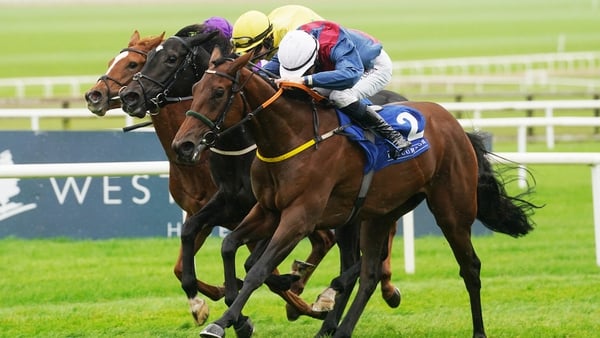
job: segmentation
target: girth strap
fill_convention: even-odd
[[[374,173],[374,169],[372,169],[363,176],[360,189],[357,197],[355,201],[352,209],[348,218],[344,224],[345,225],[349,224],[355,221],[356,218],[365,201]],[[365,135],[368,140],[372,142],[374,141],[374,134],[370,131],[365,131]]]

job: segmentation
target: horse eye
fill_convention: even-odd
[[[136,69],[138,67],[138,63],[136,62],[132,62],[134,61],[130,62],[129,63],[127,67],[130,69]]]
[[[167,63],[171,63],[172,64],[176,62],[177,61],[177,57],[175,56],[168,56],[167,60],[166,61]]]
[[[226,91],[222,88],[217,88],[214,93],[214,97],[216,98],[220,98],[224,96],[225,92]]]

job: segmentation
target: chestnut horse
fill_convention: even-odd
[[[187,253],[190,247],[186,245],[200,229],[202,224],[221,224],[226,221],[240,222],[256,201],[249,187],[249,176],[251,160],[255,157],[253,152],[249,155],[229,151],[230,156],[224,156],[223,148],[242,149],[254,144],[251,140],[244,143],[249,134],[242,132],[238,132],[227,140],[223,140],[213,151],[218,154],[211,154],[210,163],[214,162],[212,174],[219,187],[219,191],[207,206],[190,221],[186,222],[182,236],[182,245],[184,260],[182,286],[191,301],[196,298],[196,289],[188,282],[196,279],[193,267],[193,255]],[[148,109],[154,109],[157,102],[165,99],[167,90],[170,94],[191,95],[191,86],[197,79],[187,73],[193,74],[193,66],[182,61],[192,57],[194,52],[194,44],[199,43],[194,38],[184,37],[180,39],[168,39],[161,46],[160,57],[149,57],[147,64],[129,87],[122,90],[121,95],[124,109],[135,115]],[[392,307],[397,307],[400,303],[400,292],[391,282],[391,269],[389,256],[383,262],[384,273],[381,279],[381,290],[384,300]],[[331,232],[319,230],[309,236],[314,251],[307,260],[312,264],[317,264],[331,246]],[[285,294],[289,320],[295,319],[300,313],[315,317],[324,317],[321,313],[315,312],[293,295]],[[380,104],[391,101],[406,100],[402,95],[388,91],[383,91],[370,98],[374,102]],[[300,294],[311,272],[311,269],[304,274],[302,279],[292,285],[292,294]],[[173,119],[181,122],[186,109],[179,112],[172,110],[168,114],[160,113],[162,119]],[[320,312],[327,310],[328,298],[322,297],[315,310]],[[356,259],[357,253],[346,260],[349,264]],[[354,236],[350,227],[344,236]],[[178,59],[180,60],[179,66],[170,65]],[[240,204],[240,198],[243,202],[252,200],[251,204]],[[165,88],[162,84],[171,84],[170,88]],[[395,233],[391,232],[390,245]],[[239,168],[239,172],[235,172],[230,168]],[[335,234],[341,236],[342,230]],[[297,273],[295,266],[292,273]],[[239,189],[240,185],[247,188]]]
[[[170,163],[169,176],[169,191],[174,200],[186,213],[186,219],[201,209],[216,192],[217,188],[210,176],[208,161],[204,159],[192,166],[177,164],[175,155],[170,146],[175,132],[184,118],[177,119],[176,113],[172,118],[163,118],[170,115],[169,111],[180,111],[189,107],[189,102],[179,102],[160,108],[159,114],[151,114],[151,120],[158,138]],[[140,71],[146,62],[147,54],[163,42],[164,35],[141,38],[137,29],[131,36],[128,46],[109,62],[109,67],[106,74],[100,77],[99,81],[85,95],[89,110],[99,116],[104,116],[107,110],[121,107],[121,103],[118,93],[122,88],[130,83],[136,73]],[[211,285],[197,279],[197,288],[204,295],[214,300],[220,300],[223,296],[223,287]],[[205,302],[200,299],[195,299],[190,305],[193,316],[199,325],[203,324],[209,310]],[[211,233],[210,228],[197,234],[194,245],[194,254],[200,249],[206,239]],[[178,257],[174,267],[174,273],[180,281],[182,274],[182,252],[180,248]],[[140,118],[144,117],[146,113],[135,115]]]
[[[223,288],[210,286],[196,279],[194,256],[210,233],[210,228],[200,229],[203,224],[219,225],[232,230],[256,202],[249,183],[249,168],[254,156],[254,142],[244,133],[231,138],[214,149],[210,156],[203,156],[201,162],[192,166],[177,163],[170,144],[191,103],[191,87],[200,77],[207,66],[210,55],[206,50],[216,44],[225,51],[229,49],[229,42],[218,35],[212,38],[199,34],[204,28],[198,24],[186,27],[160,45],[160,52],[151,51],[144,66],[127,87],[120,89],[123,107],[131,116],[142,117],[149,111],[158,136],[171,164],[170,180],[182,183],[176,190],[171,189],[171,193],[194,197],[194,190],[198,193],[211,189],[210,201],[204,200],[187,211],[188,215],[181,234],[181,248],[175,271],[189,300],[192,314],[198,324],[202,324],[207,314],[205,303],[196,296],[199,291],[213,300],[219,300],[223,295]],[[293,285],[292,293],[282,290],[290,287],[274,284],[274,290],[292,305],[287,307],[289,319],[294,320],[301,314],[322,318],[323,314],[312,310],[310,306],[295,295],[300,293],[311,274],[311,270],[296,271],[303,266],[294,265],[293,273],[300,275],[301,279]],[[309,236],[313,250],[307,260],[310,266],[318,264],[334,243],[334,234],[328,230],[315,232]],[[216,180],[218,189],[213,192],[212,180]],[[197,179],[210,180],[212,184],[203,184]],[[390,299],[395,296],[398,292],[393,289],[390,293]]]
[[[294,248],[303,237],[316,230],[344,224],[359,193],[366,163],[365,153],[352,141],[338,133],[342,128],[334,108],[317,105],[297,90],[278,89],[245,66],[253,55],[245,55],[235,59],[224,58],[216,49],[211,58],[211,67],[195,86],[193,104],[172,145],[181,157],[190,161],[231,128],[244,125],[252,135],[257,145],[257,157],[251,167],[252,185],[258,202],[234,231],[224,238],[222,250],[225,271],[226,301],[230,306],[220,318],[206,327],[200,334],[204,337],[224,337],[226,327],[242,325],[245,317],[240,313],[251,295]],[[474,337],[485,337],[480,298],[480,262],[471,243],[471,227],[476,217],[492,230],[518,237],[526,234],[534,227],[529,218],[534,205],[519,198],[508,196],[486,157],[480,137],[466,133],[454,117],[440,105],[429,102],[402,102],[402,106],[419,111],[425,119],[424,139],[429,142],[429,149],[409,160],[387,166],[375,173],[359,216],[362,221],[360,231],[360,246],[362,253],[359,288],[345,316],[338,327],[345,302],[337,302],[334,309],[323,323],[318,336],[350,337],[381,275],[381,257],[386,256],[388,235],[395,220],[425,200],[449,244],[458,263],[470,299]],[[265,238],[271,238],[267,246],[248,271],[240,292],[230,284],[235,280],[235,253],[239,245]]]
[[[148,52],[159,45],[163,40],[165,32],[158,36],[150,36],[141,38],[139,33],[136,29],[131,36],[127,47],[121,50],[118,55],[111,59],[108,63],[108,69],[106,73],[100,77],[96,84],[86,92],[84,96],[89,110],[93,113],[99,116],[104,116],[108,110],[121,108],[121,102],[118,94],[122,87],[126,86],[132,79],[134,75],[141,70],[146,61]]]

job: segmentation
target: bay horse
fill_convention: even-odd
[[[202,224],[217,224],[221,225],[225,222],[239,222],[256,201],[249,186],[250,161],[254,158],[254,152],[249,153],[236,151],[254,145],[253,141],[247,139],[249,135],[242,131],[221,142],[213,150],[209,159],[212,175],[219,187],[219,191],[199,213],[185,223],[182,235],[182,252],[184,264],[181,277],[182,285],[192,304],[196,297],[196,290],[190,282],[196,279],[193,263],[193,255],[189,252],[191,238],[200,231]],[[140,115],[146,110],[155,110],[158,102],[160,107],[168,95],[191,95],[191,87],[198,79],[194,74],[194,66],[185,60],[193,58],[198,39],[181,35],[182,39],[168,39],[160,46],[161,54],[153,52],[148,58],[147,63],[129,86],[120,92],[124,110],[136,116]],[[302,293],[304,285],[312,272],[312,269],[300,274],[302,278],[297,282],[292,284],[292,294],[284,293],[288,319],[293,320],[302,314],[320,318],[324,316],[321,312],[327,310],[327,298],[324,299],[324,307],[313,310],[298,298],[294,296]],[[319,230],[309,235],[313,250],[307,261],[316,266],[332,245],[331,232]],[[382,296],[389,306],[396,307],[400,304],[400,292],[391,282],[391,269],[389,256],[383,262],[384,273],[381,279],[381,288]],[[192,102],[183,100],[177,109],[173,109],[153,115],[153,119],[170,120],[173,127],[183,120],[184,113]],[[375,103],[380,104],[391,101],[406,100],[402,95],[388,91],[383,91],[370,98]],[[175,128],[172,134],[160,132],[161,139],[173,139]],[[353,230],[349,229],[344,236],[352,236]],[[205,61],[195,60],[197,64],[207,63],[208,57]],[[390,246],[395,231],[395,227],[390,237]],[[182,110],[179,108],[187,102],[187,108]],[[296,265],[292,270],[294,274],[298,273]],[[342,237],[342,230],[335,234]],[[357,252],[350,260],[356,259]]]
[[[225,273],[226,298],[231,297],[230,305],[220,318],[204,328],[200,335],[204,337],[223,337],[226,329],[245,320],[241,313],[250,296],[293,249],[303,237],[315,230],[343,226],[359,193],[366,163],[365,153],[348,138],[339,135],[343,128],[333,107],[317,105],[297,90],[278,89],[246,66],[252,55],[248,54],[235,59],[226,58],[216,49],[211,58],[211,67],[194,87],[192,107],[173,142],[173,147],[181,157],[191,161],[231,129],[244,125],[252,135],[257,145],[257,157],[252,164],[251,177],[257,203],[239,225],[223,240],[222,251]],[[471,227],[476,217],[490,229],[516,237],[523,236],[534,228],[529,218],[535,205],[519,197],[508,196],[486,156],[486,151],[479,135],[466,133],[451,113],[438,104],[430,102],[405,102],[395,104],[419,111],[425,119],[424,139],[429,142],[429,149],[409,160],[387,166],[375,173],[360,212],[360,248],[362,252],[359,288],[346,314],[339,324],[345,302],[337,302],[334,309],[323,323],[318,336],[350,337],[381,275],[381,257],[386,257],[388,235],[393,222],[425,200],[449,244],[458,263],[470,300],[474,337],[485,337],[480,296],[480,262],[471,243]],[[267,246],[247,272],[240,291],[230,286],[235,277],[235,252],[241,244],[270,237]]]
[[[232,230],[255,202],[249,182],[249,168],[254,156],[253,150],[254,142],[243,133],[224,142],[194,165],[178,163],[170,144],[191,103],[191,87],[202,75],[207,66],[210,55],[207,51],[215,45],[225,50],[230,48],[229,41],[218,35],[212,38],[199,34],[204,28],[199,25],[190,25],[160,44],[160,52],[150,51],[143,67],[127,82],[128,86],[120,89],[122,108],[132,116],[143,117],[149,111],[158,136],[170,162],[170,181],[177,181],[179,186],[169,185],[172,195],[190,198],[201,196],[208,197],[186,209],[187,217],[182,228],[180,253],[175,268],[175,273],[188,297],[192,314],[198,324],[202,325],[208,313],[205,302],[197,297],[198,291],[215,301],[223,297],[223,286],[216,287],[197,280],[194,265],[194,257],[211,231],[210,227],[200,228],[204,224],[219,225]],[[288,319],[293,320],[302,314],[320,318],[324,314],[314,311],[295,294],[300,294],[312,271],[301,264],[293,266],[293,273],[301,276],[300,280],[293,284],[292,292],[279,291],[290,287],[275,285],[275,291],[288,301]],[[313,250],[307,259],[309,266],[318,264],[334,243],[334,234],[329,231],[317,231],[309,236]],[[254,247],[254,243],[249,243],[250,249]]]

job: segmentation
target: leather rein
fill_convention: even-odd
[[[324,134],[318,135],[319,123],[315,102],[322,102],[327,100],[327,99],[311,89],[303,85],[289,82],[281,82],[278,90],[268,99],[254,110],[250,111],[248,103],[243,91],[244,85],[251,79],[251,75],[244,83],[240,84],[239,79],[239,70],[235,77],[223,72],[212,70],[206,70],[205,73],[220,76],[231,80],[233,84],[231,92],[225,107],[214,122],[207,117],[190,109],[186,114],[199,120],[210,129],[203,137],[200,143],[209,147],[213,147],[218,137],[223,134],[229,132],[239,126],[254,118],[255,115],[266,108],[278,99],[282,95],[284,90],[288,88],[297,88],[303,90],[313,98],[312,102],[314,138],[291,150],[281,155],[273,157],[262,156],[257,148],[256,157],[264,162],[271,163],[275,163],[283,161],[295,156],[307,149],[313,146],[317,147],[319,143],[341,131],[347,126],[339,126]],[[222,131],[222,125],[236,95],[240,95],[244,103],[244,108],[247,112],[243,118],[232,126]]]

